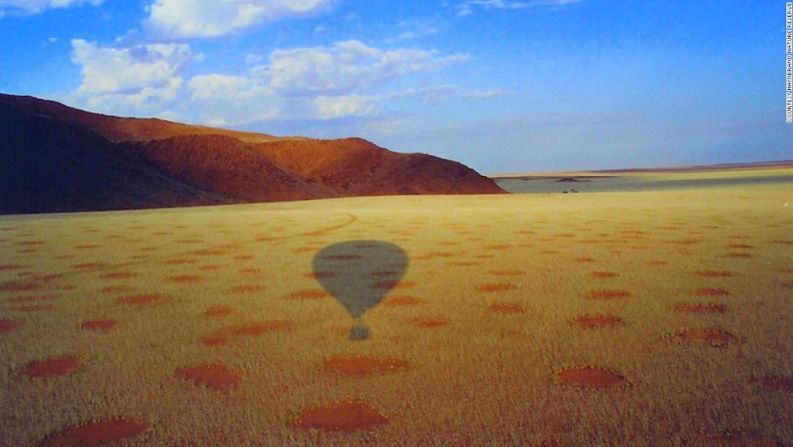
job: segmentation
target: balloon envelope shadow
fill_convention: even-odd
[[[364,340],[370,337],[369,328],[363,323],[362,317],[365,312],[378,305],[391,289],[399,282],[406,272],[408,264],[408,255],[398,246],[388,242],[372,240],[361,240],[337,243],[324,248],[314,256],[312,267],[316,279],[346,310],[355,321],[349,334],[350,340]]]

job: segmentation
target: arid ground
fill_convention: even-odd
[[[1,217],[0,222],[0,442],[1,446],[331,445],[722,446],[793,446],[793,183],[781,181],[635,191],[464,196],[394,196],[143,211]],[[332,281],[341,276],[356,287],[345,289]],[[350,297],[355,292],[366,306],[350,306]]]

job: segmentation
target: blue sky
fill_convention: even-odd
[[[405,152],[424,152],[461,161],[484,173],[660,166],[793,159],[793,125],[785,124],[785,1],[474,0],[373,1],[339,0],[0,0],[0,92],[44,97],[89,110],[123,116],[154,116],[180,121],[284,135],[301,135],[326,138],[361,136],[390,149]]]

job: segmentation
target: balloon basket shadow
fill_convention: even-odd
[[[370,329],[364,324],[360,321],[356,321],[351,328],[349,335],[349,339],[353,341],[361,341],[366,340],[370,338]]]

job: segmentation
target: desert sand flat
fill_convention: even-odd
[[[793,167],[785,165],[773,164],[769,166],[717,167],[706,169],[682,168],[677,169],[592,171],[570,172],[557,172],[537,174],[517,174],[492,177],[498,185],[510,192],[517,193],[588,192],[615,192],[701,188],[717,188],[727,186],[739,186],[748,187],[759,184],[793,184]]]
[[[350,198],[286,203],[60,215],[8,216],[0,218],[0,442],[7,446],[106,445],[131,446],[392,445],[657,446],[793,446],[793,189],[790,183],[774,183],[634,192]],[[348,297],[328,293],[361,295],[365,307],[350,306]],[[355,287],[339,287],[335,277]]]

